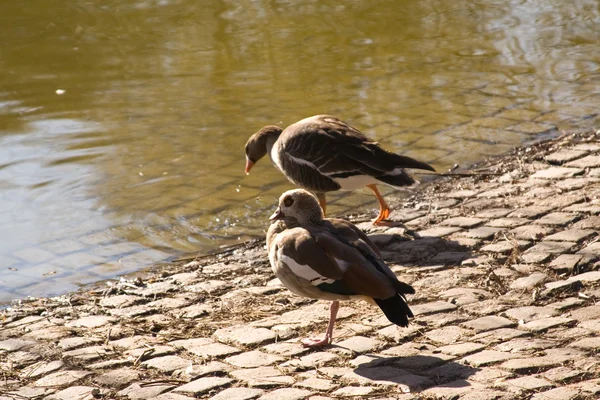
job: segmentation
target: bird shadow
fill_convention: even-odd
[[[460,392],[473,390],[473,385],[466,379],[481,371],[481,369],[461,364],[450,360],[444,356],[427,355],[397,356],[384,356],[371,354],[362,356],[365,362],[359,364],[353,371],[360,383],[373,383],[397,385],[402,392],[407,393],[418,392],[429,389],[436,388],[436,392],[445,391],[453,394]]]

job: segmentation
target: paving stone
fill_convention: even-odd
[[[486,290],[460,287],[449,289],[437,295],[441,298],[445,298],[450,300],[451,304],[460,305],[458,306],[476,302],[486,298],[492,297],[492,294]]]
[[[595,350],[599,348],[600,348],[600,337],[587,337],[589,338],[584,338],[576,341],[570,344],[569,346],[571,347],[575,347],[588,350]]]
[[[201,346],[196,346],[187,348],[187,351],[191,353],[205,358],[220,357],[228,356],[239,353],[242,351],[235,347],[219,343],[213,343]]]
[[[175,348],[170,346],[158,345],[154,345],[156,346],[140,348],[125,351],[125,355],[126,355],[130,358],[138,360],[139,357],[141,361],[149,358],[158,357],[164,356],[172,354],[176,352]]]
[[[118,358],[120,359],[115,359],[104,361],[96,362],[98,363],[88,364],[86,367],[91,370],[103,370],[113,368],[120,368],[125,366],[132,365],[134,360],[132,359],[126,359]]]
[[[509,389],[514,388],[524,390],[538,390],[551,387],[554,385],[545,379],[532,376],[525,376],[523,377],[517,378],[505,381],[502,385],[506,385]]]
[[[451,303],[444,301],[436,301],[434,302],[411,305],[411,309],[415,316],[420,315],[426,315],[430,314],[441,313],[456,310],[457,306]]]
[[[44,340],[50,340],[57,341],[66,337],[70,336],[72,333],[72,329],[67,328],[63,326],[50,326],[40,329],[36,329],[30,332],[28,332],[22,336],[23,339]]]
[[[507,241],[502,241],[484,246],[479,250],[481,251],[495,253],[502,253],[504,254],[509,253],[515,250],[515,248],[519,250],[523,250],[527,248],[532,244],[528,241],[519,240],[515,242],[506,240]]]
[[[600,156],[598,155],[589,155],[589,156],[568,162],[566,165],[567,167],[584,168],[595,168],[600,167]]]
[[[69,370],[65,371],[60,371],[52,373],[41,378],[34,382],[32,386],[41,387],[58,387],[71,385],[87,376],[91,374],[91,372],[84,371],[80,370]]]
[[[563,226],[568,224],[580,218],[576,213],[553,212],[542,217],[532,222],[535,224],[555,226]]]
[[[203,394],[211,390],[231,384],[233,381],[232,379],[223,377],[203,377],[196,380],[190,382],[174,389],[173,392],[190,394],[195,396]]]
[[[521,290],[527,289],[529,290],[533,289],[544,282],[548,277],[548,275],[544,273],[533,273],[531,275],[514,280],[510,285],[510,289]]]
[[[554,254],[559,253],[565,253],[569,252],[572,248],[576,246],[576,243],[572,242],[560,242],[548,241],[544,241],[535,245],[527,250],[527,253],[550,253]]]
[[[190,381],[203,376],[210,375],[223,375],[229,372],[232,368],[232,367],[222,362],[216,361],[212,361],[202,364],[193,364],[190,366],[173,371],[172,376],[175,378],[187,381]]]
[[[446,327],[425,332],[425,336],[429,339],[437,343],[444,344],[448,345],[453,344],[471,336],[473,332],[470,330],[466,329],[456,326],[448,326]]]
[[[149,314],[153,313],[154,311],[153,309],[144,304],[145,305],[136,305],[128,307],[109,309],[107,310],[110,315],[120,318],[132,318]]]
[[[58,370],[66,364],[61,360],[57,360],[55,361],[49,361],[51,362],[42,361],[28,366],[22,369],[19,375],[22,378],[29,378],[31,379],[40,377],[47,374]]]
[[[262,350],[277,355],[289,357],[299,355],[305,353],[310,350],[301,344],[294,341],[295,342],[279,342],[270,344],[263,347],[262,346]]]
[[[313,378],[309,378],[298,382],[293,386],[306,389],[313,391],[324,391],[328,392],[338,387],[339,385],[327,379]]]
[[[312,392],[308,390],[295,388],[284,388],[278,389],[265,394],[258,399],[260,400],[301,400],[309,396]]]
[[[531,321],[521,325],[522,328],[533,332],[540,332],[548,330],[548,329],[573,323],[575,320],[570,318],[560,317],[550,317],[548,318],[544,318]]]
[[[530,222],[527,218],[511,218],[505,217],[507,218],[501,218],[493,219],[487,222],[486,225],[487,226],[498,228],[515,228],[526,224]]]
[[[249,400],[254,399],[260,396],[264,393],[264,390],[250,388],[239,387],[235,388],[228,388],[220,392],[214,396],[209,399],[211,400]]]
[[[192,365],[192,361],[183,358],[175,355],[167,355],[169,356],[158,357],[152,358],[146,361],[141,364],[147,367],[154,368],[167,373],[170,373],[178,369],[185,368]]]
[[[550,390],[533,394],[530,400],[571,400],[577,398],[580,392],[579,390],[573,388],[563,387],[559,387]]]
[[[94,382],[100,385],[119,390],[132,383],[140,378],[140,374],[138,371],[128,368],[120,368],[118,369],[109,371],[105,373],[98,376],[94,377]]]
[[[258,388],[267,388],[292,385],[296,380],[291,376],[285,375],[277,368],[273,367],[259,367],[257,368],[237,370],[230,372],[230,376],[247,384],[248,386]]]
[[[315,369],[331,363],[332,362],[339,359],[339,355],[327,352],[320,352],[318,353],[311,353],[298,359],[292,359],[285,363],[281,364],[281,367],[286,368],[293,370]]]
[[[110,341],[109,343],[111,346],[129,350],[152,345],[158,343],[158,339],[154,337],[150,336],[134,335],[121,339]]]
[[[83,317],[65,324],[65,326],[70,327],[81,327],[91,329],[98,328],[110,323],[115,322],[115,318],[110,317],[106,316],[86,316],[88,317]]]
[[[557,314],[557,310],[553,308],[549,307],[531,306],[524,306],[506,310],[504,313],[506,316],[522,323],[528,322],[534,320],[551,317]]]
[[[522,218],[535,219],[547,213],[553,209],[553,207],[545,206],[535,205],[531,206],[519,208],[508,215],[509,218]]]
[[[588,229],[577,229],[575,228],[562,231],[546,237],[544,240],[555,241],[562,241],[573,242],[578,243],[598,233],[594,230]]]
[[[464,343],[454,344],[441,347],[437,349],[443,353],[461,357],[478,351],[484,349],[486,346],[479,343],[471,342],[466,342]]]
[[[465,363],[474,367],[480,367],[490,365],[498,362],[507,360],[518,357],[517,355],[511,353],[493,350],[483,350],[483,351],[464,357],[461,361]]]
[[[560,179],[569,178],[577,175],[581,175],[584,171],[583,169],[579,168],[557,167],[552,167],[547,169],[538,171],[529,177],[535,179]]]
[[[402,392],[407,393],[424,389],[435,384],[428,378],[422,376],[410,373],[408,371],[390,366],[381,366],[369,368],[358,368],[347,374],[341,377],[341,381],[345,383],[363,385],[369,385],[398,386]]]
[[[132,400],[138,400],[153,398],[173,388],[175,385],[167,384],[156,384],[140,385],[140,383],[134,383],[117,393],[120,396],[126,397]]]
[[[238,345],[249,346],[256,346],[268,342],[275,341],[276,335],[271,330],[264,328],[254,328],[246,326],[231,326],[233,327],[222,328],[215,331],[213,335],[217,340]]]
[[[516,338],[509,341],[505,342],[498,343],[495,347],[496,350],[514,353],[521,352],[531,352],[559,346],[558,345],[558,342],[550,340],[535,338],[527,337],[529,338]]]
[[[479,218],[469,217],[454,217],[445,220],[440,224],[443,226],[451,226],[465,228],[471,228],[480,224],[484,222],[485,220]]]
[[[63,352],[63,358],[71,358],[76,359],[82,361],[91,361],[96,360],[105,356],[111,353],[108,347],[104,346],[91,346]]]
[[[370,352],[382,346],[383,342],[375,339],[362,336],[354,336],[340,342],[335,343],[333,348],[329,349],[333,352],[337,353],[346,354],[349,352],[359,353]]]
[[[513,327],[517,324],[506,318],[501,317],[497,316],[483,316],[485,317],[478,318],[474,320],[468,321],[461,324],[462,327],[475,330],[478,333],[496,329]]]
[[[547,262],[552,257],[552,253],[536,252],[529,252],[529,251],[519,256],[520,261],[527,264],[542,264]]]
[[[502,231],[502,228],[497,228],[486,226],[475,228],[462,233],[465,236],[471,238],[482,239],[487,240],[493,238],[498,232]]]
[[[254,368],[258,367],[271,365],[275,363],[282,362],[284,358],[256,350],[247,352],[237,355],[226,358],[225,361],[226,362],[240,368]]]
[[[528,224],[528,225],[521,226],[511,229],[510,232],[516,239],[521,240],[538,240],[553,232],[554,232],[555,228],[548,226]]]
[[[5,339],[7,340],[0,341],[0,350],[3,350],[9,352],[17,351],[23,349],[39,344],[35,341],[16,339],[17,338]]]
[[[579,281],[573,281],[565,280],[563,281],[550,282],[545,284],[545,289],[540,293],[542,296],[546,296],[562,292],[577,291],[582,288],[582,283]]]
[[[182,348],[188,350],[191,348],[213,344],[216,343],[212,340],[207,338],[193,338],[191,339],[185,339],[168,342],[168,345],[172,346],[176,348]]]
[[[544,378],[554,382],[562,383],[568,381],[581,377],[585,372],[571,368],[562,366],[561,367],[557,367],[549,370],[542,374]]]
[[[454,399],[463,398],[471,392],[476,393],[480,396],[483,389],[483,385],[473,383],[463,379],[437,385],[426,390],[421,393],[426,399]],[[483,398],[482,397],[476,397],[478,400]]]
[[[551,307],[560,311],[566,310],[583,304],[585,302],[581,299],[572,297],[569,297],[556,302],[547,304],[547,307]]]
[[[513,209],[509,208],[491,208],[485,209],[485,208],[476,212],[475,216],[479,218],[493,219],[505,217],[513,211]]]
[[[113,308],[117,308],[128,307],[133,305],[143,300],[140,296],[128,295],[124,294],[122,295],[118,295],[106,297],[102,298],[99,303],[102,307]]]
[[[164,393],[154,397],[152,397],[148,400],[194,400],[195,398],[178,394],[170,392],[171,393]]]
[[[527,336],[528,334],[521,330],[509,328],[503,328],[494,330],[481,333],[476,335],[471,338],[471,340],[479,342],[486,344],[492,344],[505,341],[523,336]]]
[[[393,342],[399,342],[406,339],[414,336],[421,330],[420,326],[414,324],[410,324],[407,328],[400,327],[395,325],[391,325],[381,329],[376,332],[376,335],[381,337],[388,341]]]
[[[534,372],[538,372],[541,370],[561,366],[565,363],[579,358],[585,355],[580,351],[575,349],[557,348],[550,348],[546,350],[545,349],[546,355],[537,357],[516,358],[503,362],[499,367],[503,369],[522,374]]]
[[[331,393],[334,396],[344,398],[344,397],[355,398],[362,398],[366,396],[370,396],[375,390],[375,388],[367,386],[346,386],[341,388],[340,388]]]
[[[571,227],[578,229],[588,230],[589,229],[599,231],[600,229],[600,215],[595,215],[578,221]]]
[[[459,227],[445,227],[439,226],[437,227],[433,227],[425,230],[417,231],[418,236],[422,238],[427,237],[440,237],[447,236],[463,229]]]
[[[44,398],[46,400],[70,400],[74,399],[81,400],[92,400],[100,396],[100,392],[97,388],[86,386],[73,386],[50,395]]]
[[[588,245],[577,252],[577,254],[589,255],[596,259],[600,256],[600,242],[595,242]]]
[[[554,153],[545,156],[544,159],[552,164],[561,164],[584,156],[589,153],[585,151],[580,151],[571,149],[563,148]]]
[[[575,269],[582,257],[581,255],[569,254],[561,254],[548,265],[548,267],[558,274],[567,273],[572,273]]]

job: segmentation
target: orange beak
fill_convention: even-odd
[[[249,158],[246,158],[246,162],[245,173],[248,174],[249,174],[250,171],[254,164]]]

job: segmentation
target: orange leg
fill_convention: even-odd
[[[380,211],[378,216],[373,223],[377,225],[383,220],[389,217],[391,211],[388,205],[385,201],[383,197],[377,188],[375,184],[370,184],[372,185],[367,185],[374,193],[376,196],[380,206]]]
[[[326,216],[326,198],[324,193],[316,193],[318,200],[323,212],[323,215]]]

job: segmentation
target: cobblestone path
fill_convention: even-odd
[[[342,304],[332,346],[317,351],[304,349],[297,340],[310,333],[322,333],[328,317],[328,304],[295,297],[274,279],[261,241],[131,279],[50,299],[29,299],[2,311],[0,329],[0,399],[131,399],[184,400],[202,398],[229,400],[322,400],[335,398],[402,399],[530,399],[539,400],[592,399],[600,397],[600,240],[600,135],[592,132],[571,135],[523,149],[474,167],[474,176],[442,178],[428,185],[392,213],[393,226],[373,228],[369,222],[358,223],[380,247],[391,268],[418,291],[409,301],[416,317],[408,329],[391,325],[379,310],[358,302]]]

